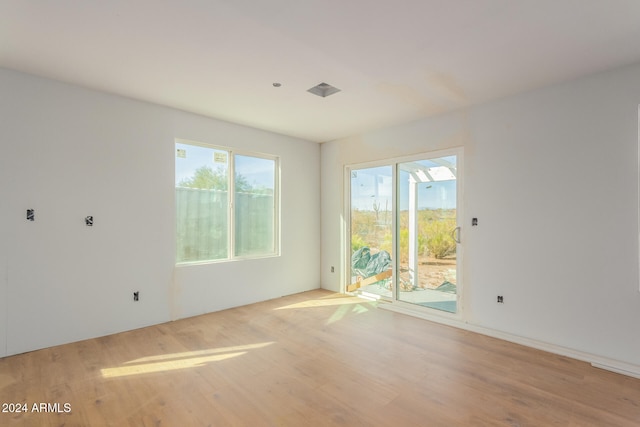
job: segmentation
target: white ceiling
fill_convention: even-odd
[[[640,0],[191,0],[0,0],[0,66],[246,125],[319,142],[337,139],[483,102],[630,63],[640,62]],[[336,86],[342,91],[325,99],[311,94],[306,90],[322,82]]]

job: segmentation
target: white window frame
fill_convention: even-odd
[[[281,256],[280,235],[280,160],[279,156],[263,153],[236,149],[231,147],[211,144],[179,138],[174,139],[174,174],[175,174],[176,148],[176,144],[181,144],[197,146],[226,152],[228,156],[228,205],[227,214],[228,218],[227,231],[227,257],[218,259],[176,262],[177,266],[218,263],[242,260],[276,257]],[[274,161],[274,183],[273,252],[256,255],[247,255],[239,256],[235,255],[235,155],[252,157]],[[178,243],[176,238],[174,258],[177,259],[177,247]],[[174,199],[174,206],[177,207],[177,200]],[[177,215],[173,225],[177,225]],[[174,189],[175,187],[175,176],[174,177]]]

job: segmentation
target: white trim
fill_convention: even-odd
[[[379,303],[379,308],[407,315],[473,332],[514,343],[589,363],[594,367],[610,371],[616,373],[640,379],[640,365],[633,364],[572,349],[532,339],[527,338],[501,331],[465,322],[455,319],[451,317],[427,313],[421,310],[413,310],[406,305],[383,303]]]
[[[351,178],[352,167],[345,165],[344,167],[343,180],[343,216],[342,214],[343,221],[341,229],[342,233],[341,238],[342,247],[341,260],[341,266],[342,276],[340,286],[340,293],[347,293],[347,287],[351,278],[351,262],[350,258],[351,250]]]
[[[454,150],[456,157],[456,198],[456,221],[459,228],[458,235],[459,242],[456,249],[456,275],[457,297],[457,307],[456,317],[462,320],[466,319],[466,315],[464,301],[465,295],[464,256],[464,250],[466,238],[465,234],[466,230],[464,225],[465,215],[464,197],[465,185],[465,158],[464,147],[459,147]]]
[[[235,188],[235,154],[230,150],[226,150],[228,158],[227,183],[227,204],[228,202],[227,211],[227,245],[228,253],[226,259],[234,259],[235,257],[236,220],[235,215],[235,201],[236,197]]]
[[[619,374],[640,379],[640,366],[632,365],[627,363],[606,358],[602,358],[604,362],[596,362],[594,361],[590,362],[586,360],[588,362],[595,368],[602,369]]]
[[[399,215],[397,215],[397,208],[399,204],[399,190],[398,178],[399,174],[398,167],[399,162],[395,161],[391,164],[392,170],[392,248],[392,261],[391,266],[393,273],[391,284],[391,297],[390,304],[394,304],[398,299],[399,292],[398,288],[399,278],[398,272],[399,266],[399,256],[400,252],[398,242],[399,219]]]
[[[342,293],[346,293],[346,288],[351,278],[350,256],[351,252],[351,171],[356,170],[387,166],[392,167],[392,203],[394,215],[392,215],[392,241],[396,244],[392,244],[392,263],[393,275],[390,304],[399,305],[411,304],[398,300],[398,283],[399,277],[396,261],[399,257],[398,250],[398,222],[395,214],[397,210],[399,193],[398,164],[422,160],[431,160],[449,156],[456,156],[456,222],[460,230],[461,242],[457,248],[456,273],[458,287],[456,305],[456,313],[442,312],[439,316],[461,320],[465,318],[463,301],[464,297],[463,261],[464,229],[463,225],[464,215],[463,199],[464,187],[464,146],[454,147],[419,153],[406,156],[382,159],[360,163],[345,164],[343,179],[343,217],[345,221],[343,228],[344,234],[342,238],[343,246],[342,262],[346,263],[343,270],[343,282],[340,287]],[[415,310],[423,310],[427,312],[437,312],[438,310],[412,305]]]

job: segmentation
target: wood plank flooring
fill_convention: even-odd
[[[585,363],[377,308],[375,303],[319,290],[123,333],[0,359],[0,403],[27,403],[27,412],[0,413],[1,426],[452,426],[640,426],[640,380],[596,369]],[[33,404],[50,403],[49,412],[33,412]]]

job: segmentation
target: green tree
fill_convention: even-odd
[[[205,165],[195,170],[193,176],[182,180],[177,184],[180,187],[215,190],[228,190],[228,172],[223,168],[214,169]],[[235,182],[235,190],[238,192],[248,192],[252,190],[252,186],[248,182],[246,178],[242,175],[236,175]]]

